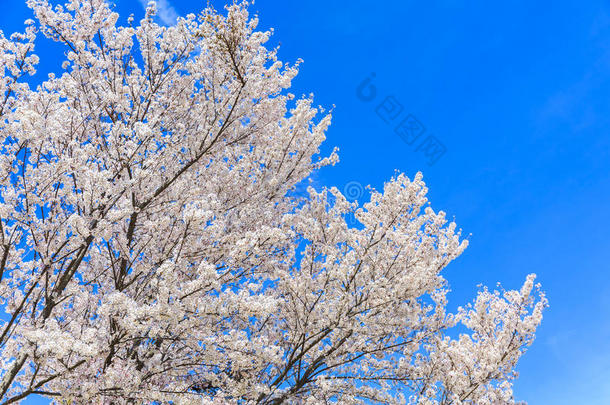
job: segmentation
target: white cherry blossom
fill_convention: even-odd
[[[442,270],[468,246],[455,224],[429,206],[422,176],[396,175],[362,205],[350,202],[335,188],[295,193],[316,169],[337,163],[337,154],[319,155],[332,116],[314,105],[312,97],[298,98],[288,92],[299,67],[278,61],[277,50],[265,46],[272,32],[257,31],[257,18],[249,15],[247,3],[233,4],[220,13],[209,7],[198,15],[190,14],[168,27],[155,23],[155,2],[150,3],[143,19],[121,27],[113,6],[103,0],[73,0],[58,6],[43,0],[27,0],[36,18],[25,22],[25,34],[0,35],[0,235],[0,298],[7,315],[0,323],[0,405],[18,402],[34,393],[44,394],[59,404],[318,404],[322,403],[511,404],[516,362],[533,340],[547,302],[530,274],[521,290],[493,292],[483,288],[473,303],[452,314],[447,311],[448,284]],[[38,34],[65,46],[63,66],[34,89],[27,83],[38,62],[33,45]]]

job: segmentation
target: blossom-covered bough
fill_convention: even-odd
[[[59,404],[260,404],[318,403],[505,404],[514,402],[511,388],[516,362],[533,339],[547,301],[529,275],[520,291],[480,292],[474,303],[453,314],[446,312],[448,286],[440,271],[467,247],[454,223],[429,207],[421,173],[410,179],[399,173],[362,205],[348,201],[337,189],[308,190],[305,196],[293,191],[318,168],[336,163],[336,153],[321,158],[319,148],[331,119],[308,98],[297,99],[287,91],[298,69],[276,60],[277,49],[265,48],[271,32],[256,32],[257,19],[249,17],[246,4],[234,4],[221,14],[210,8],[165,27],[154,22],[155,6],[152,2],[138,25],[131,18],[121,27],[111,5],[103,0],[75,0],[56,6],[44,0],[28,0],[36,20],[26,21],[25,34],[0,35],[0,295],[6,313],[0,322],[0,405],[16,403],[33,394],[43,394]],[[26,76],[35,72],[34,42],[37,32],[66,46],[64,70],[31,89]]]

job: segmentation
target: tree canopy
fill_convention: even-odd
[[[168,27],[156,24],[154,1],[137,24],[131,16],[122,26],[112,5],[103,0],[74,0],[55,6],[43,0],[28,0],[36,19],[26,21],[25,33],[0,38],[0,297],[8,315],[0,321],[0,405],[15,403],[31,394],[43,394],[61,404],[270,404],[309,403],[512,404],[515,364],[533,339],[547,301],[530,274],[520,290],[480,291],[473,302],[452,314],[446,310],[448,285],[441,271],[468,246],[454,222],[429,206],[421,172],[411,179],[399,172],[362,204],[348,201],[336,187],[295,192],[317,169],[338,162],[336,151],[322,157],[319,151],[332,117],[308,97],[296,97],[288,91],[299,67],[278,61],[278,49],[265,46],[272,32],[257,31],[257,18],[249,15],[247,3],[232,4],[221,13],[209,7],[197,15],[190,14]],[[65,45],[62,69],[33,89],[28,81],[38,62],[34,47],[39,34]]]

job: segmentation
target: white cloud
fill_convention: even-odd
[[[156,0],[157,6],[157,16],[163,23],[167,25],[174,25],[179,15],[168,0]],[[149,1],[147,0],[139,0],[140,4],[146,9]]]

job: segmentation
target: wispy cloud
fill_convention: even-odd
[[[580,65],[584,66],[580,77],[569,83],[564,83],[563,88],[559,88],[550,96],[539,110],[538,121],[544,128],[550,124],[566,126],[573,131],[579,131],[595,124],[607,116],[605,108],[606,104],[602,102],[601,107],[595,102],[599,99],[605,100],[600,93],[606,89],[610,80],[610,41],[610,11],[602,9],[596,16],[592,23],[587,41],[587,54],[595,55],[585,63],[577,61],[571,71],[576,71]]]
[[[177,12],[168,0],[156,0],[157,7],[157,17],[166,25],[174,25],[179,15]],[[148,6],[149,0],[139,0],[140,4],[145,8]]]

